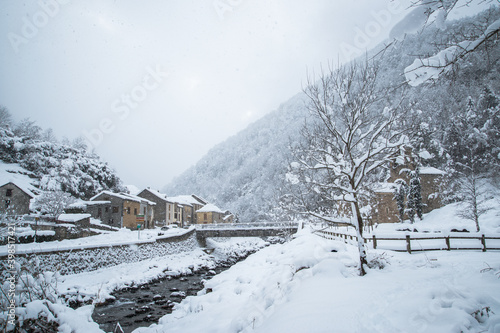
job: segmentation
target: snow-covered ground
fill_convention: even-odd
[[[329,240],[319,237],[307,224],[290,242],[266,247],[209,280],[197,296],[187,297],[156,324],[135,330],[136,333],[181,332],[376,332],[500,332],[500,251],[426,251],[411,254],[378,249],[369,249],[368,254],[371,267],[365,277],[358,277],[358,255],[355,247],[336,240]],[[199,267],[211,267],[214,263],[213,257],[198,249],[193,251],[63,277],[58,286],[59,291],[66,294],[88,296],[102,300],[109,296],[113,289],[129,285],[143,283],[162,275],[186,273]],[[92,305],[75,310],[55,304],[51,309],[57,314],[62,332],[101,332],[91,318]],[[409,225],[430,233],[449,233],[450,228],[470,228],[469,222],[456,220],[456,205],[451,205],[426,215],[423,221]],[[212,256],[222,256],[252,248],[257,249],[265,244],[259,239],[232,239],[227,241],[209,240],[209,246],[216,248]],[[498,234],[498,207],[482,216],[481,227]],[[41,302],[32,302],[23,312],[32,314],[45,309]],[[384,227],[387,233],[406,233],[404,223]]]
[[[248,237],[250,238],[233,238],[226,241],[209,240],[211,246],[215,250],[210,256],[200,248],[195,250],[141,261],[136,263],[128,263],[89,272],[64,276],[58,286],[60,293],[65,294],[77,294],[94,298],[98,303],[108,298],[113,290],[122,288],[133,284],[138,285],[146,283],[156,278],[169,275],[176,276],[183,274],[188,274],[201,268],[214,268],[218,261],[222,261],[231,256],[241,256],[265,247],[267,243],[259,238]]]
[[[355,248],[336,241],[322,239],[306,228],[292,241],[283,245],[273,245],[258,252],[210,280],[199,296],[187,298],[176,307],[173,313],[165,316],[149,328],[139,328],[135,332],[339,332],[459,332],[500,331],[500,252],[436,252],[412,254],[375,250],[368,252],[372,262],[384,267],[370,269],[365,277],[357,276],[357,254]],[[206,293],[207,287],[213,291]]]
[[[101,234],[93,236],[85,237],[74,239],[66,239],[61,241],[21,244],[16,244],[16,254],[47,251],[53,251],[75,249],[80,249],[103,246],[122,245],[142,243],[150,241],[154,243],[157,238],[165,238],[184,234],[192,230],[180,228],[170,229],[166,231],[162,231],[158,228],[152,229],[147,229],[139,231],[136,230],[132,231],[126,228],[123,228],[115,232],[108,232],[100,230]],[[0,255],[6,255],[8,250],[7,245],[0,246]],[[159,236],[160,231],[163,235]]]
[[[423,220],[416,219],[414,224],[409,223],[409,220],[404,223],[386,224],[379,224],[373,233],[379,235],[383,235],[388,236],[402,230],[418,230],[418,232],[437,233],[448,234],[452,229],[461,230],[465,229],[472,233],[476,231],[475,223],[471,220],[465,219],[457,215],[457,211],[460,209],[461,203],[454,203],[432,211],[428,214],[424,214]],[[490,234],[495,233],[500,233],[500,203],[497,196],[484,203],[491,209],[479,217],[480,233]]]
[[[111,297],[113,291],[127,286],[144,284],[160,277],[188,274],[203,267],[212,269],[221,261],[226,260],[229,256],[240,255],[256,251],[268,245],[268,243],[259,238],[247,238],[217,239],[208,240],[215,251],[209,255],[200,248],[193,251],[185,252],[149,259],[134,263],[126,263],[94,271],[62,276],[58,276],[57,287],[58,293],[80,301],[91,300],[95,302],[101,302]],[[60,332],[90,333],[95,332],[103,332],[92,319],[93,305],[87,305],[74,310],[61,304],[38,300],[30,303],[24,308],[17,308],[17,314],[22,318],[36,318],[39,313],[44,313],[49,319],[58,323]]]

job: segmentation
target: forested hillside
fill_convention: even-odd
[[[303,94],[298,94],[285,103],[277,110],[257,121],[241,132],[215,147],[193,167],[177,178],[169,185],[164,188],[165,193],[175,195],[185,193],[195,193],[200,195],[224,209],[228,209],[234,212],[239,212],[241,220],[250,221],[268,219],[279,196],[279,184],[284,180],[283,175],[286,169],[287,162],[291,155],[289,149],[290,142],[299,140],[301,128],[307,113],[304,108],[305,99]]]
[[[377,85],[394,88],[395,93],[405,95],[405,108],[409,110],[405,123],[411,123],[410,144],[419,154],[422,165],[437,167],[448,172],[452,179],[464,170],[466,162],[474,156],[474,168],[478,165],[482,176],[493,180],[498,173],[500,162],[500,119],[499,114],[500,94],[500,53],[497,36],[488,40],[453,64],[453,68],[437,78],[417,86],[410,86],[405,81],[404,71],[415,59],[429,57],[445,47],[459,43],[465,38],[472,40],[479,37],[489,25],[500,17],[500,11],[496,6],[476,16],[448,22],[442,27],[428,26],[417,34],[406,35],[404,39],[391,41],[370,52],[368,57],[377,61],[380,65]],[[291,157],[290,144],[301,140],[301,130],[308,115],[307,107],[308,99],[300,93],[240,133],[215,147],[193,167],[164,188],[165,192],[173,195],[181,193],[196,193],[219,205],[238,214],[241,220],[250,221],[288,218],[277,208],[282,187]],[[458,199],[460,194],[451,190],[448,195],[449,201]]]
[[[31,184],[38,188],[38,192],[53,191],[65,192],[76,198],[88,199],[102,189],[117,190],[124,190],[121,180],[112,169],[95,154],[87,151],[86,143],[81,139],[76,139],[72,141],[65,139],[60,142],[50,129],[44,130],[27,118],[17,123],[13,122],[10,113],[3,106],[0,110],[0,160],[6,163],[16,163],[29,172],[29,175],[32,179]]]

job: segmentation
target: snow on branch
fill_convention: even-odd
[[[429,80],[435,80],[442,74],[449,71],[458,60],[475,51],[485,42],[500,32],[500,18],[489,26],[480,37],[472,41],[466,40],[442,50],[435,55],[431,57],[423,59],[416,59],[410,66],[406,67],[404,72],[408,83],[412,86],[417,86]]]

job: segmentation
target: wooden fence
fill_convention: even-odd
[[[484,252],[488,250],[500,250],[500,237],[482,235],[478,236],[461,236],[457,235],[439,236],[429,236],[423,237],[406,235],[404,238],[398,237],[377,237],[376,234],[364,239],[364,244],[371,243],[373,249],[381,248],[384,249],[411,253],[416,251],[457,250],[480,250]],[[349,240],[357,240],[357,236],[324,230],[317,230],[315,233],[324,238],[329,239],[340,239],[349,245]],[[453,245],[452,242],[456,240],[474,241],[477,240],[477,245],[467,246]],[[438,245],[433,244],[429,247],[422,246],[421,241],[428,241],[430,240],[441,243]],[[399,243],[400,246],[380,246],[380,242],[387,242],[387,241]],[[496,246],[487,246],[487,240],[496,240]],[[419,247],[412,247],[412,241],[419,242]],[[404,243],[404,247],[400,245]]]

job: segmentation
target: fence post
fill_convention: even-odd
[[[373,235],[373,249],[376,249],[377,247],[377,242],[376,237],[377,236]]]
[[[483,233],[481,237],[481,242],[483,247],[482,251],[485,252],[486,252],[486,247],[485,236]]]
[[[406,235],[406,241],[407,251],[410,255],[411,254],[411,250],[410,235]]]
[[[445,237],[445,238],[447,249],[449,252],[451,248],[450,247],[450,237],[449,236]]]

